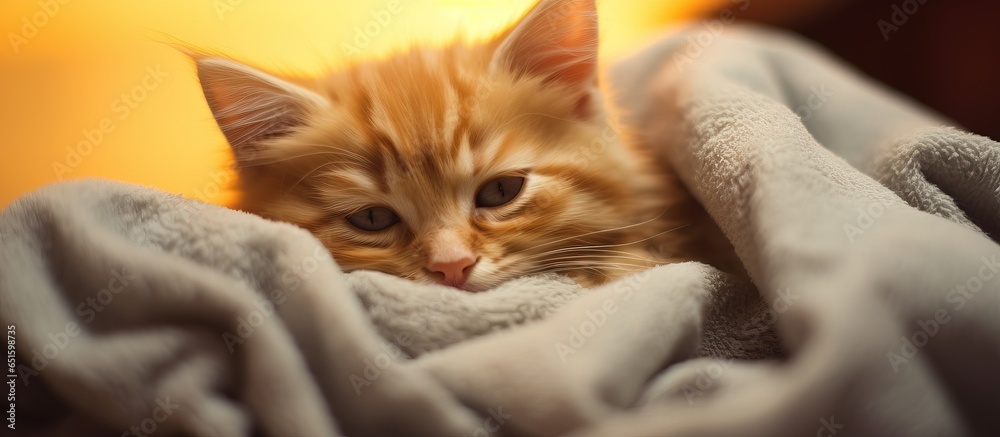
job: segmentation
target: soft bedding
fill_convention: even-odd
[[[949,126],[949,122],[859,76],[816,49],[789,36],[731,25],[718,37],[693,24],[612,67],[609,85],[642,143],[675,171],[728,237],[753,281],[749,284],[698,263],[664,265],[588,291],[559,276],[524,277],[478,295],[369,272],[342,273],[320,242],[301,229],[148,188],[102,180],[83,180],[50,186],[22,197],[0,213],[0,323],[8,329],[17,433],[27,435],[378,435],[773,436],[796,435],[1000,435],[1000,278],[1000,143]]]

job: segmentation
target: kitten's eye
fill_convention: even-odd
[[[525,178],[518,176],[507,176],[497,178],[486,183],[479,191],[476,196],[476,207],[494,207],[503,205],[516,198],[523,186]]]
[[[383,207],[371,207],[357,212],[348,216],[347,219],[350,223],[361,230],[370,231],[378,231],[386,229],[399,222],[399,217],[390,209]]]

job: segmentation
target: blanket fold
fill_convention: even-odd
[[[302,229],[151,189],[99,179],[55,184],[22,197],[0,212],[0,324],[7,329],[16,419],[7,423],[17,435],[390,436],[394,435],[757,436],[809,435],[950,436],[1000,435],[995,408],[1000,399],[1000,147],[996,141],[959,130],[938,115],[859,76],[810,45],[779,33],[731,25],[705,45],[698,25],[679,29],[613,68],[608,78],[627,125],[663,164],[672,167],[732,243],[754,283],[733,279],[713,267],[690,262],[660,266],[588,291],[555,274],[520,278],[478,295],[367,271],[344,274],[319,241]]]
[[[1000,344],[995,340],[1000,312],[1000,281],[993,281],[992,262],[1000,248],[980,231],[1000,224],[996,198],[1000,145],[988,139],[941,126],[926,112],[838,66],[814,49],[771,33],[753,29],[735,29],[714,43],[697,62],[684,63],[683,47],[698,30],[691,28],[616,67],[621,105],[633,105],[630,117],[646,145],[672,165],[729,237],[760,292],[776,314],[776,327],[792,358],[780,371],[753,372],[758,377],[720,388],[700,407],[678,399],[642,420],[604,425],[590,436],[612,429],[620,435],[671,434],[694,432],[715,435],[786,435],[814,433],[836,418],[858,435],[992,435],[999,422],[972,405],[996,404],[997,374],[975,373],[976,386],[950,383],[946,368],[988,356],[987,362],[997,363]],[[730,421],[704,421],[705,416],[723,417],[742,404],[744,412]],[[967,206],[979,224],[973,224],[957,205]],[[973,312],[961,300],[978,299]],[[768,400],[752,409],[753,399]],[[900,194],[923,212],[908,206]],[[892,180],[886,187],[875,180]],[[718,379],[731,379],[725,371]]]

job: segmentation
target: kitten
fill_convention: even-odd
[[[343,270],[371,269],[418,281],[441,283],[471,291],[483,291],[512,278],[540,272],[560,272],[588,287],[664,262],[691,259],[682,247],[692,244],[689,232],[669,232],[691,218],[691,203],[668,174],[657,168],[638,148],[622,142],[622,129],[607,115],[597,83],[597,21],[594,0],[542,0],[515,25],[492,40],[474,46],[459,42],[440,48],[414,48],[386,59],[359,64],[308,83],[295,84],[223,58],[199,58],[196,65],[206,100],[235,155],[239,173],[240,209],[306,228],[323,241]]]

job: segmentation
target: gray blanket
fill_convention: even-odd
[[[22,197],[0,214],[0,322],[8,331],[8,393],[14,392],[15,430],[27,435],[204,435],[221,436],[422,435],[733,436],[840,435],[1000,435],[1000,248],[994,241],[1000,234],[1000,143],[946,126],[947,122],[855,75],[812,48],[783,36],[730,26],[720,36],[694,25],[616,66],[609,77],[642,142],[674,169],[731,240],[754,283],[741,283],[704,264],[685,263],[662,266],[589,291],[557,276],[526,277],[477,295],[368,272],[342,273],[318,241],[303,230],[151,189],[91,179],[54,185]]]

